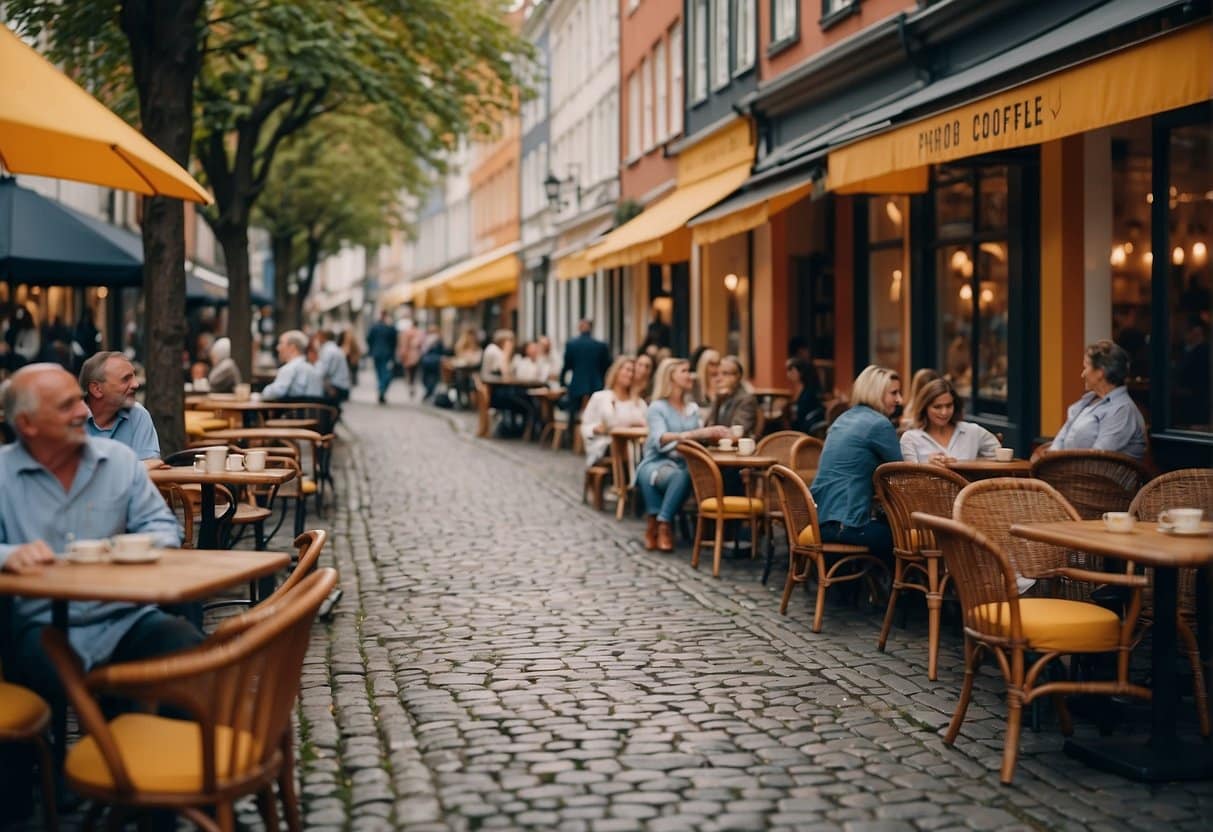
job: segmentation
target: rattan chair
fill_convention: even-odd
[[[38,758],[38,766],[40,770],[44,827],[50,832],[57,829],[55,770],[45,734],[51,718],[50,708],[42,698],[26,687],[6,682],[0,677],[0,744],[18,743],[33,745]]]
[[[867,547],[841,543],[822,543],[815,505],[807,485],[796,472],[784,466],[777,465],[769,469],[771,481],[778,494],[789,544],[789,565],[779,613],[785,615],[795,585],[815,578],[818,585],[812,631],[817,634],[821,631],[825,607],[826,592],[833,585],[862,579],[867,580],[875,598],[879,596],[879,589],[871,576],[875,569],[888,569],[883,561],[870,553]]]
[[[884,651],[893,620],[899,594],[904,590],[920,591],[925,597],[928,610],[928,679],[936,681],[940,630],[940,618],[943,596],[949,579],[928,530],[914,524],[910,516],[916,511],[947,517],[951,516],[956,496],[969,484],[964,478],[940,465],[902,462],[881,464],[874,473],[875,493],[884,505],[893,536],[895,562],[890,594],[878,642],[878,649]]]
[[[781,430],[764,437],[756,445],[756,455],[777,458],[778,463],[795,469],[793,454],[796,444],[806,437],[800,431]],[[768,532],[772,532],[776,524],[782,524],[782,516],[778,498],[769,482],[769,476],[765,474],[761,477],[756,479],[754,496],[762,498],[765,504],[765,521]],[[766,557],[762,579],[762,583],[766,585],[772,565],[774,552],[774,534],[768,533],[766,544]]]
[[[1066,498],[1083,519],[1099,519],[1106,511],[1126,511],[1137,493],[1150,477],[1142,462],[1128,455],[1108,451],[1090,450],[1062,450],[1043,453],[1032,461],[1032,476],[1050,484]]]
[[[821,439],[811,436],[802,436],[793,449],[791,468],[799,472],[811,470],[815,471],[819,466],[820,457],[824,444]]]
[[[1166,508],[1184,507],[1201,508],[1207,517],[1213,517],[1213,469],[1184,469],[1165,474],[1144,485],[1129,509],[1139,521],[1154,522]],[[1201,665],[1198,641],[1195,632],[1197,624],[1197,583],[1201,578],[1201,573],[1193,569],[1179,569],[1178,574],[1178,589],[1177,632],[1192,670],[1194,695],[1202,736],[1209,737],[1211,732],[1208,697]],[[1152,586],[1143,593],[1142,623],[1148,628],[1154,618]],[[1148,577],[1152,580],[1152,570],[1147,570]]]
[[[910,517],[915,524],[929,529],[939,547],[961,603],[965,637],[965,673],[959,700],[943,742],[951,746],[956,740],[970,701],[975,676],[985,652],[992,653],[1007,685],[1008,718],[1000,778],[1005,785],[1011,782],[1015,768],[1024,706],[1043,696],[1051,696],[1057,707],[1063,734],[1072,734],[1072,724],[1062,696],[1069,694],[1130,695],[1148,699],[1151,691],[1128,680],[1128,659],[1145,579],[1135,576],[1128,613],[1124,620],[1109,610],[1089,602],[1049,598],[1019,598],[1014,564],[998,544],[976,529],[961,522],[917,511]],[[1039,680],[1047,665],[1063,655],[1111,653],[1117,657],[1117,677],[1110,681]]]
[[[249,615],[254,623],[236,637],[212,639],[192,650],[148,660],[107,665],[86,674],[62,632],[49,627],[43,632],[43,644],[62,679],[67,695],[81,722],[85,736],[69,749],[64,766],[65,780],[74,791],[99,802],[122,807],[170,809],[185,816],[202,829],[227,832],[235,828],[233,802],[243,795],[256,794],[267,830],[279,828],[273,786],[287,768],[284,750],[312,622],[320,605],[337,581],[334,569],[322,569],[307,577],[277,605],[264,605]],[[95,696],[103,693],[174,708],[189,715],[189,719],[168,718],[148,713],[126,713],[106,722]]]
[[[706,450],[696,442],[678,442],[677,449],[686,462],[694,490],[696,505],[696,524],[691,559],[692,568],[698,568],[701,548],[704,544],[704,523],[713,522],[713,577],[719,577],[722,554],[725,523],[731,521],[748,521],[751,532],[751,545],[757,548],[765,506],[763,499],[747,496],[726,496],[721,471]]]

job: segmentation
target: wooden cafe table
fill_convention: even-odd
[[[148,470],[149,476],[155,485],[174,485],[197,484],[201,486],[201,512],[198,539],[198,549],[217,549],[219,545],[219,526],[215,513],[215,486],[220,484],[236,486],[261,485],[280,485],[294,478],[296,472],[289,468],[276,468],[255,472],[245,470],[214,473],[198,471],[190,465]]]
[[[1177,569],[1206,567],[1213,562],[1213,524],[1204,523],[1204,535],[1183,536],[1161,532],[1153,523],[1137,523],[1131,533],[1108,532],[1100,520],[1038,523],[1024,522],[1011,525],[1011,534],[1027,539],[1131,561],[1154,570],[1154,621],[1152,626],[1151,671],[1152,675],[1151,728],[1149,741],[1112,738],[1088,740],[1067,739],[1065,752],[1093,766],[1135,780],[1146,782],[1213,778],[1213,746],[1183,740],[1177,736],[1175,703],[1177,696],[1176,661]]]
[[[52,602],[52,626],[66,633],[69,625],[68,601],[125,602],[150,605],[181,604],[213,596],[220,590],[270,576],[289,565],[291,556],[284,552],[200,549],[159,549],[161,557],[156,562],[134,564],[100,563],[72,563],[61,559],[35,572],[24,574],[0,572],[0,595],[48,599]],[[56,762],[61,770],[66,748],[66,701],[57,696],[53,706],[53,724]]]
[[[984,479],[999,477],[1031,477],[1031,461],[1021,459],[1013,459],[1006,462],[990,459],[975,459],[973,460],[957,460],[946,463],[946,467],[968,480],[972,482]]]
[[[609,430],[613,486],[617,496],[616,519],[622,519],[625,509],[631,481],[635,468],[637,455],[634,450],[647,439],[648,433],[647,426],[621,426]]]

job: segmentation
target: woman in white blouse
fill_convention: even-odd
[[[633,389],[634,369],[634,359],[628,356],[621,356],[615,360],[605,375],[605,388],[592,394],[581,416],[580,427],[585,448],[587,467],[594,465],[606,455],[610,446],[609,432],[612,428],[624,426],[645,426],[647,406],[644,400],[634,395]]]
[[[951,382],[942,377],[923,385],[911,406],[912,428],[902,434],[900,441],[903,458],[909,462],[945,464],[952,461],[994,457],[1000,442],[993,434],[979,425],[961,420],[962,406]]]

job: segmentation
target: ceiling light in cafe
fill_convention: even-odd
[[[1192,263],[1195,265],[1203,265],[1207,259],[1207,247],[1204,242],[1198,241],[1192,245]]]
[[[1176,246],[1173,250],[1171,259],[1173,264],[1177,266],[1183,265],[1185,258],[1185,251],[1182,246]]]
[[[1119,268],[1125,265],[1127,258],[1127,245],[1117,245],[1112,248],[1110,259],[1111,266]]]
[[[961,300],[967,302],[972,300],[972,286],[966,283],[967,284],[962,285],[959,291],[959,296]]]
[[[733,273],[730,273],[725,275],[723,279],[724,285],[727,291],[732,292],[736,291],[739,283],[739,279],[737,275]]]
[[[902,223],[902,213],[895,200],[891,199],[886,202],[885,210],[890,220],[895,226],[900,227]]]
[[[1153,262],[1153,256],[1152,252],[1148,251],[1142,255],[1143,262],[1147,267],[1151,267]]]

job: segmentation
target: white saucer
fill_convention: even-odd
[[[1160,525],[1156,527],[1158,531],[1166,534],[1178,536],[1207,536],[1213,533],[1213,524],[1207,523],[1202,523],[1198,528],[1189,530],[1181,530],[1177,528],[1167,528]]]
[[[158,561],[161,557],[161,552],[157,549],[151,549],[143,552],[122,552],[114,551],[110,553],[109,559],[114,563],[127,564],[135,564],[152,563]]]
[[[716,446],[711,449],[717,452],[729,453],[737,452],[738,448],[736,446],[724,447]]]
[[[67,562],[74,564],[91,564],[104,563],[110,561],[110,552],[95,554],[65,553],[64,558]]]

